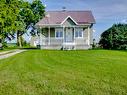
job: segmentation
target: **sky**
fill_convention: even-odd
[[[93,37],[98,43],[101,33],[103,32],[109,28],[114,24],[119,23],[127,23],[127,0],[41,0],[44,5],[46,5],[46,11],[61,10],[62,10],[62,7],[66,7],[66,10],[88,10],[92,11],[94,17],[96,21],[96,23],[93,28],[95,31],[93,35]],[[29,41],[30,39],[30,37],[26,37],[29,35],[25,35],[26,40]],[[33,0],[29,0],[27,1],[31,1]]]
[[[94,38],[98,41],[102,32],[103,32],[109,28],[115,23],[127,23],[127,0],[42,0],[43,4],[46,5],[46,10],[50,11],[53,10],[62,10],[62,7],[66,7],[66,10],[91,10],[93,14],[94,18],[95,16],[96,23],[93,28],[94,28],[95,32],[94,33]]]

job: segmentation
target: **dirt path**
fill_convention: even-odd
[[[0,59],[8,58],[9,57],[22,52],[26,51],[27,50],[23,50],[15,49],[17,50],[12,50],[8,51],[0,52]]]

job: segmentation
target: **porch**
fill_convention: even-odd
[[[78,49],[76,48],[80,49],[84,49],[87,46],[89,49],[90,41],[90,37],[89,33],[90,31],[89,27],[85,28],[87,27],[83,28],[85,27],[80,28],[82,27],[58,27],[52,28],[54,27],[49,27],[47,28],[42,28],[42,30],[40,34],[40,39],[39,41],[41,42],[39,42],[42,49]],[[81,33],[76,32],[78,31],[81,31]]]
[[[87,46],[88,44],[88,40],[86,39],[82,39],[78,38],[80,39],[75,38],[74,41],[75,42],[66,42],[65,43],[64,38],[61,38],[57,39],[54,37],[50,37],[50,40],[47,36],[47,38],[44,38],[40,39],[40,43],[41,47],[44,47],[42,48],[46,47],[47,47],[47,49],[50,48],[48,49],[53,48],[55,47],[60,49],[63,48],[63,49],[66,48],[76,49],[77,46]],[[46,49],[46,48],[45,48],[45,49]]]

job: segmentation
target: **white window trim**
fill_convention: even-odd
[[[62,39],[63,37],[63,34],[62,36],[62,37],[56,37],[56,32],[62,32],[63,33],[62,28],[60,31],[60,28],[56,28],[55,31],[55,39]]]

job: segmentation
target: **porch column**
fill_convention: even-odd
[[[74,44],[76,39],[75,38],[75,27],[73,27],[74,29]]]
[[[63,44],[64,42],[64,25],[63,27]]]
[[[74,50],[76,50],[76,43],[75,32],[76,31],[75,27],[73,27],[74,29],[74,41],[75,45],[74,46]]]
[[[42,36],[41,31],[41,27],[39,27],[39,44],[41,48],[42,42]]]
[[[88,25],[88,45],[90,45],[90,29]]]
[[[50,45],[50,27],[48,27],[48,45]]]

